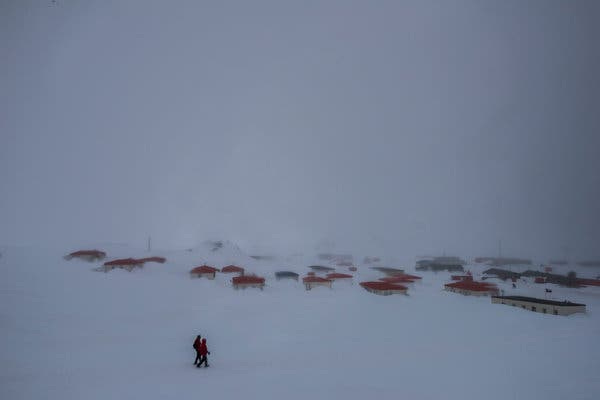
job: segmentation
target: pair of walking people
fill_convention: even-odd
[[[196,351],[196,358],[194,363],[199,369],[204,362],[205,367],[209,367],[207,357],[210,353],[207,348],[206,342],[206,338],[201,338],[201,335],[198,335],[193,343],[193,347]]]

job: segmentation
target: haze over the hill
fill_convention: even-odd
[[[149,234],[160,247],[184,247],[209,238],[227,238],[247,248],[303,249],[330,239],[340,249],[386,254],[456,253],[470,255],[496,253],[499,238],[507,255],[584,258],[597,256],[600,239],[600,91],[599,3],[595,1],[520,1],[278,2],[56,1],[4,1],[0,3],[0,165],[0,244],[48,244],[68,247],[105,242],[143,243]]]

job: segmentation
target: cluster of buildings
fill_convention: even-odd
[[[153,256],[155,257],[135,258],[124,258],[111,260],[106,262],[100,267],[95,269],[97,271],[108,272],[114,269],[121,269],[131,271],[136,268],[142,268],[146,263],[150,262],[161,263],[161,264],[166,262],[166,258]],[[106,258],[106,253],[99,250],[78,250],[63,257],[67,260],[76,259],[89,262],[101,261]]]

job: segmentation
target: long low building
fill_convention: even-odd
[[[495,304],[503,304],[528,310],[535,312],[545,313],[556,315],[568,315],[576,313],[586,313],[586,305],[567,301],[557,301],[521,296],[491,296],[491,302]]]
[[[444,287],[446,291],[462,294],[463,295],[479,296],[498,295],[498,288],[493,284],[488,283],[484,282],[470,281],[460,281],[452,283],[446,284],[445,283]]]

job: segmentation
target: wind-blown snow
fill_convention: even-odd
[[[301,283],[274,279],[276,269],[291,269],[303,274],[308,270],[304,259],[295,264],[256,261],[227,246],[215,253],[201,246],[190,251],[154,253],[168,258],[167,264],[148,264],[143,270],[102,273],[90,271],[96,264],[61,259],[65,252],[26,248],[4,248],[0,260],[0,325],[3,333],[0,354],[0,399],[114,399],[281,398],[291,399],[322,398],[364,399],[370,397],[416,399],[596,399],[600,389],[599,316],[600,288],[572,289],[553,287],[553,297],[587,303],[588,313],[563,317],[539,314],[490,303],[489,298],[466,297],[442,291],[443,284],[450,279],[447,273],[422,272],[423,281],[409,285],[409,296],[376,296],[360,288],[357,281],[381,277],[378,272],[360,266],[352,285],[335,282],[332,289],[321,288],[305,291]],[[268,278],[265,290],[232,290],[230,283],[231,275],[218,274],[216,280],[190,279],[189,269],[206,262],[220,267],[233,262]],[[197,333],[208,339],[210,368],[194,369],[192,343]],[[518,293],[544,297],[544,285],[518,283]],[[110,257],[146,255],[124,247],[106,250]]]

